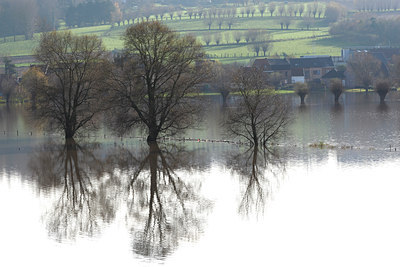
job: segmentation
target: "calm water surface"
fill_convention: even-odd
[[[138,138],[113,139],[102,135],[66,144],[56,135],[45,135],[31,125],[29,118],[21,106],[0,106],[0,266],[158,266],[399,266],[400,232],[400,95],[391,91],[386,106],[380,106],[378,96],[352,93],[343,96],[339,108],[332,105],[333,97],[329,94],[311,95],[305,108],[298,108],[299,98],[291,98],[295,118],[286,136],[271,153],[249,150],[245,147],[218,142],[161,142],[156,146],[150,147]],[[187,135],[194,138],[227,139],[218,127],[220,112],[218,108],[212,111],[204,129],[192,130]],[[328,144],[330,148],[313,148],[308,145],[321,143]]]

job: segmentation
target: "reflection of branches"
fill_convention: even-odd
[[[148,257],[162,258],[174,251],[181,239],[196,239],[202,229],[203,220],[202,216],[209,206],[209,202],[199,196],[199,192],[201,184],[190,179],[188,174],[193,170],[193,154],[177,146],[162,148],[156,143],[152,143],[148,150],[142,150],[136,154],[125,151],[124,156],[118,155],[121,160],[117,160],[120,169],[129,175],[129,224],[134,234],[133,248],[136,253]],[[181,178],[181,172],[186,175],[185,180]]]
[[[254,212],[263,212],[265,205],[265,201],[279,184],[279,178],[284,169],[283,162],[280,162],[279,155],[276,151],[261,149],[257,146],[252,147],[254,148],[249,149],[244,153],[239,153],[233,156],[228,159],[228,166],[239,174],[244,184],[243,189],[243,196],[239,205],[239,213],[246,215],[248,215]],[[266,177],[268,174],[269,178]]]
[[[70,239],[74,239],[79,233],[84,233],[90,236],[99,230],[99,219],[106,221],[110,221],[115,215],[114,207],[101,185],[97,182],[103,173],[103,165],[101,161],[97,159],[93,152],[96,146],[88,146],[84,147],[80,146],[73,140],[69,140],[63,145],[52,144],[42,148],[31,161],[29,165],[34,175],[38,180],[40,186],[62,188],[61,195],[50,210],[45,215],[46,222],[49,233],[55,236],[57,240]]]

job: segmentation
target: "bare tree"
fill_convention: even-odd
[[[290,18],[286,17],[283,22],[284,22],[284,24],[286,28],[286,30],[288,30],[290,25],[292,21]]]
[[[307,4],[306,13],[308,17],[311,17],[312,16],[314,7],[313,3],[309,3]],[[314,17],[315,19],[315,16]]]
[[[285,20],[283,17],[281,17],[278,22],[280,24],[281,30],[284,30]]]
[[[208,30],[211,30],[211,27],[214,22],[214,19],[210,16],[209,16],[205,18],[204,23],[208,26]]]
[[[228,28],[230,31],[235,22],[235,18],[233,17],[229,17],[226,21],[226,23],[228,27]]]
[[[339,98],[343,91],[343,87],[342,82],[340,79],[332,79],[332,81],[330,81],[329,89],[332,93],[334,96],[336,106],[338,103],[339,105]]]
[[[242,9],[241,7],[240,12],[243,19],[245,13],[245,9],[243,8]]]
[[[259,11],[261,15],[262,18],[264,13],[265,13],[266,7],[264,3],[265,2],[261,2],[258,6]]]
[[[219,17],[217,20],[217,24],[219,28],[219,30],[221,30],[222,26],[224,23],[224,18],[223,17]]]
[[[271,50],[272,46],[271,38],[270,34],[266,33],[262,35],[261,38],[260,43],[261,41],[261,49],[263,52],[264,57],[266,56],[266,52],[269,50]]]
[[[390,90],[390,82],[386,80],[378,80],[375,84],[375,92],[379,95],[380,99],[380,103],[383,104],[385,100],[385,98],[387,94]]]
[[[287,9],[287,14],[290,16],[292,16],[294,11],[294,5],[293,3],[289,3],[287,6],[287,7],[286,11]]]
[[[128,28],[124,36],[125,49],[131,59],[121,68],[115,68],[111,96],[114,106],[113,113],[116,117],[115,123],[117,131],[121,133],[127,132],[135,125],[142,125],[148,132],[147,142],[152,142],[156,141],[160,133],[168,133],[172,134],[185,129],[191,125],[198,109],[195,99],[189,98],[188,94],[195,92],[197,85],[205,80],[208,74],[207,63],[203,61],[205,55],[200,45],[193,36],[180,36],[159,22],[137,24]]]
[[[186,12],[189,17],[189,19],[193,19],[192,18],[194,11],[192,9],[188,9],[187,12]]]
[[[322,14],[324,13],[325,9],[326,8],[322,5],[319,5],[317,10],[318,18],[320,19]]]
[[[202,38],[204,42],[205,42],[208,47],[210,43],[211,43],[212,39],[212,38],[211,34],[204,34]]]
[[[5,98],[7,104],[9,103],[13,95],[15,95],[16,91],[16,89],[18,85],[14,76],[13,75],[11,76],[6,77],[1,81],[0,86],[0,90]]]
[[[242,39],[243,35],[241,31],[234,31],[234,35],[233,36],[237,44],[239,44]]]
[[[312,5],[312,13],[314,18],[315,18],[317,13],[318,13],[319,5],[319,3],[315,1]]]
[[[102,110],[102,106],[98,101],[104,98],[103,93],[104,85],[110,71],[108,67],[109,66],[105,50],[100,39],[95,36],[75,36],[70,32],[50,32],[41,34],[39,45],[34,52],[37,60],[46,66],[48,78],[48,85],[38,91],[36,115],[39,120],[45,120],[51,128],[58,130],[63,130],[66,139],[74,137],[77,132],[87,126],[93,126],[95,115]]]
[[[222,97],[223,101],[223,106],[226,106],[227,102],[227,98],[231,92],[232,91],[234,90],[233,81],[233,76],[236,71],[237,71],[238,67],[237,65],[231,64],[221,64],[217,62],[213,64],[213,68],[212,70],[213,76],[211,80],[210,84],[212,88],[220,93]]]
[[[283,4],[282,4],[278,6],[278,11],[280,16],[282,16],[286,15],[286,6]]]
[[[251,44],[248,48],[249,50],[255,52],[257,57],[259,56],[259,52],[261,51],[261,44],[257,42],[258,43],[255,43]]]
[[[298,8],[299,16],[302,17],[302,15],[304,12],[305,8],[305,4],[299,4]]]
[[[268,4],[268,10],[270,14],[270,15],[272,18],[274,11],[275,13],[276,7],[275,3],[272,2]]]
[[[232,40],[231,33],[232,32],[225,32],[224,35],[224,37],[226,44],[229,44],[230,40]]]
[[[355,53],[350,59],[347,63],[350,71],[354,74],[357,81],[362,86],[366,89],[366,93],[368,93],[368,88],[372,85],[375,78],[380,74],[381,68],[381,62],[372,55],[368,53]]]
[[[249,32],[248,30],[251,42],[256,42],[258,40],[262,33],[262,31],[258,30],[250,30]]]
[[[250,9],[250,11],[253,18],[256,10],[254,6],[253,5]]]
[[[245,9],[245,10],[247,17],[248,18],[249,18],[251,11],[251,7],[249,6],[248,5]]]
[[[27,92],[29,97],[29,102],[32,108],[36,110],[36,99],[37,101],[38,90],[40,90],[48,85],[48,81],[46,75],[37,67],[31,67],[27,72],[26,71],[22,77],[22,84],[23,86]]]
[[[251,32],[250,31],[246,31],[244,35],[244,40],[245,38],[246,43],[249,43],[251,39]]]
[[[308,17],[304,18],[302,23],[307,29],[308,30],[314,25],[315,21],[312,17]]]
[[[177,11],[177,15],[180,21],[182,18],[182,13],[184,12],[180,11]]]
[[[222,35],[218,33],[217,33],[213,35],[213,39],[217,46],[221,43],[222,37]]]
[[[235,73],[234,80],[234,85],[238,92],[241,98],[236,106],[229,115],[225,122],[225,126],[228,132],[235,136],[243,138],[250,142],[251,146],[258,146],[259,144],[265,147],[274,139],[279,137],[284,131],[284,129],[288,122],[289,116],[289,111],[288,106],[281,96],[277,95],[270,89],[266,89],[266,80],[265,75],[262,70],[255,68],[247,69],[243,68]]]
[[[171,8],[171,9],[168,13],[169,16],[172,21],[175,13],[175,12],[173,8]]]
[[[199,19],[201,19],[205,14],[204,10],[201,8],[199,8],[197,12]]]
[[[296,4],[294,5],[293,6],[293,13],[296,18],[298,11],[299,13],[299,6],[300,5]]]
[[[296,94],[300,97],[301,101],[301,105],[304,105],[305,103],[304,98],[305,100],[306,95],[309,93],[309,89],[307,84],[306,83],[296,82],[294,85],[294,89]]]
[[[215,19],[218,13],[218,9],[216,7],[212,7],[210,10],[211,13],[214,19]]]

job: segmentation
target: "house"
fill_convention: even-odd
[[[276,58],[270,59],[265,58],[263,59],[256,59],[253,63],[252,67],[254,67],[260,69],[264,72],[269,73],[276,73],[280,74],[282,80],[281,82],[282,84],[286,84],[291,83],[291,68],[290,64],[287,59],[280,59]]]
[[[345,71],[339,71],[334,69],[330,71],[329,72],[322,76],[321,80],[322,84],[323,84],[327,87],[329,87],[330,83],[333,79],[338,79],[342,81],[343,87],[345,84]]]
[[[255,60],[252,65],[252,67],[260,69],[265,72],[270,71],[270,66],[267,58],[263,58],[265,59],[255,59]]]
[[[334,65],[331,56],[323,56],[317,57],[311,57],[289,58],[289,62],[291,66],[291,70],[303,69],[304,78],[305,82],[318,81],[327,73],[334,69]],[[296,71],[296,75],[300,73],[300,71]]]
[[[286,60],[288,59],[268,59],[269,64],[270,66],[270,70],[275,73],[279,73],[282,76],[284,84],[291,83],[292,78],[291,69],[290,63]]]
[[[395,55],[400,55],[400,48],[384,47],[362,47],[358,48],[348,48],[342,49],[342,57],[344,62],[346,62],[351,58],[353,54],[362,52],[367,53],[373,53],[371,54],[377,53],[381,54],[384,59],[385,57],[385,60],[390,62]]]
[[[293,84],[298,82],[302,83],[306,83],[305,82],[304,72],[302,68],[295,68],[297,69],[292,69],[291,72],[292,77],[291,78],[291,83],[293,83]]]

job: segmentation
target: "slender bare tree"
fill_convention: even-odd
[[[251,146],[256,146],[260,145],[267,147],[270,141],[280,136],[283,132],[289,120],[289,109],[287,104],[280,95],[275,94],[273,90],[267,88],[265,75],[261,69],[255,68],[242,68],[235,73],[234,80],[234,85],[241,98],[236,107],[232,110],[224,124],[229,134],[243,138],[250,142]]]

